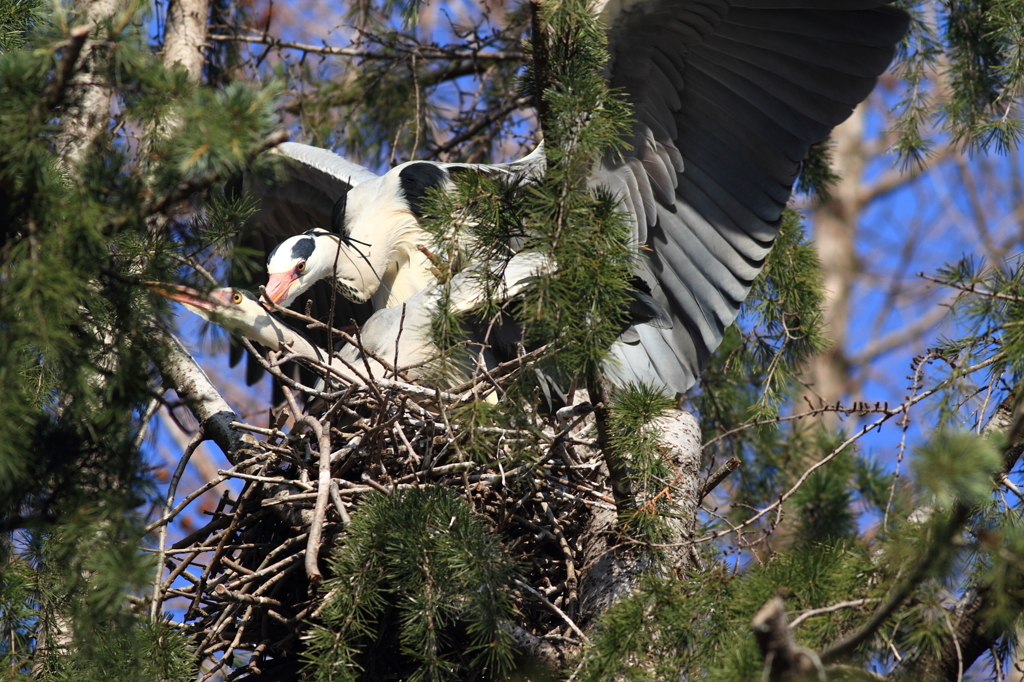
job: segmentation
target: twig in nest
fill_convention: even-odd
[[[204,431],[201,427],[187,445],[178,463],[170,481],[164,507],[164,518],[169,520],[177,486],[192,455],[198,447],[205,439]],[[150,617],[153,622],[157,621],[163,599],[160,593],[161,581],[163,575],[168,523],[164,522],[161,526],[159,535],[158,548]]]
[[[525,590],[553,613],[563,620],[573,632],[577,634],[585,644],[590,645],[590,640],[586,635],[572,619],[562,610],[531,586],[519,579],[516,579],[516,584]]]

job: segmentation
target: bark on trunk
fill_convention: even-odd
[[[163,61],[164,66],[169,68],[177,64],[184,68],[189,75],[189,79],[194,83],[200,83],[205,59],[205,46],[207,41],[209,5],[208,0],[171,0],[168,7],[165,34]]]
[[[106,132],[110,116],[110,101],[112,90],[107,74],[109,66],[109,47],[104,46],[103,25],[112,20],[121,7],[119,0],[95,0],[76,3],[80,19],[77,25],[89,27],[89,36],[79,58],[80,65],[68,84],[65,99],[65,108],[61,120],[61,129],[56,141],[58,153],[61,162],[74,178],[78,176],[78,168],[84,159],[88,148]]]
[[[228,460],[234,465],[244,459],[241,451],[256,441],[252,436],[231,427],[231,423],[238,420],[237,415],[219,393],[205,373],[174,335],[161,329],[154,332],[162,339],[165,351],[163,357],[153,358],[167,387],[173,387],[195,416],[209,438],[220,446]]]
[[[630,550],[621,544],[617,528],[617,511],[596,506],[589,524],[582,537],[583,557],[580,585],[580,625],[586,629],[593,625],[597,617],[620,599],[630,594],[636,587],[641,575],[650,566],[645,562],[637,561]],[[673,547],[670,564],[679,568],[689,561],[701,487],[700,476],[701,430],[695,418],[687,412],[677,411],[659,424],[662,438],[667,446],[677,472],[677,478],[672,487],[672,507],[669,518],[672,531],[670,543]]]
[[[856,249],[857,219],[861,210],[858,197],[865,163],[864,134],[865,110],[862,105],[857,107],[849,119],[834,129],[832,136],[835,146],[833,156],[833,170],[840,178],[830,191],[831,197],[813,211],[814,239],[820,257],[825,291],[824,321],[826,337],[832,342],[828,349],[810,360],[805,376],[808,386],[805,395],[813,405],[834,404],[848,394],[850,387],[850,365],[845,351],[851,313],[850,300],[853,284],[860,270]],[[836,425],[836,414],[826,413],[820,419],[830,428]],[[807,405],[801,398],[796,405]]]

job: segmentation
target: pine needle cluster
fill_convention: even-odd
[[[895,148],[904,164],[921,163],[939,137],[945,135],[953,143],[971,151],[980,151],[993,148],[1002,153],[1018,144],[1022,130],[1020,118],[1016,111],[1024,82],[1024,61],[1021,57],[1024,40],[1024,4],[1018,0],[965,0],[938,4],[918,1],[900,3],[912,14],[911,26],[898,55],[897,72],[906,82],[903,99],[897,105],[898,116],[894,129],[898,136]]]
[[[479,675],[497,679],[512,668],[514,647],[510,632],[513,612],[510,595],[517,572],[486,524],[463,499],[443,488],[422,488],[369,498],[360,508],[330,564],[334,578],[323,585],[327,595],[322,613],[323,625],[313,630],[306,656],[317,680],[350,680],[397,675],[410,680],[457,680]],[[372,642],[402,651],[398,658],[365,657],[366,643]],[[364,668],[372,660],[372,669]]]
[[[142,416],[154,397],[154,359],[164,352],[152,331],[160,311],[141,282],[170,279],[176,266],[173,218],[183,201],[246,164],[257,153],[274,122],[273,92],[240,85],[217,92],[191,85],[179,69],[165,70],[148,46],[142,14],[126,12],[92,29],[87,36],[70,32],[78,19],[61,5],[40,10],[32,2],[0,5],[0,281],[0,482],[0,524],[11,539],[0,552],[0,571],[13,582],[4,615],[11,638],[2,646],[11,671],[33,671],[41,679],[187,679],[194,676],[192,655],[178,631],[147,623],[128,599],[152,578],[153,563],[143,555],[139,508],[153,492],[140,455]],[[89,85],[108,83],[118,104],[117,125],[100,129],[95,142],[76,157],[66,156],[63,134],[82,86],[73,80],[83,69],[82,50],[95,49]],[[31,626],[37,640],[26,647],[24,632]]]
[[[584,661],[579,679],[595,682],[613,679],[644,681],[699,678],[721,682],[760,679],[763,662],[750,633],[750,619],[762,605],[781,591],[791,612],[828,605],[836,601],[876,594],[867,578],[874,572],[865,553],[844,543],[795,550],[768,563],[735,575],[722,563],[703,573],[693,573],[675,581],[650,575],[635,595],[610,608]],[[856,620],[859,611],[851,609],[813,619],[797,632],[803,645],[817,649]]]
[[[677,484],[674,471],[662,440],[660,426],[669,411],[675,409],[675,400],[646,385],[628,385],[615,392],[609,416],[609,467],[621,471],[628,482],[629,496],[619,507],[621,530],[631,537],[654,546],[668,541],[669,535],[665,514],[669,510],[674,488]]]

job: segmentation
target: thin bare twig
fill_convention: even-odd
[[[346,48],[323,45],[315,45],[283,40],[268,35],[252,36],[220,35],[221,34],[209,35],[210,40],[221,42],[239,42],[268,45],[275,48],[294,49],[309,53],[351,57],[363,59],[390,60],[406,59],[410,55],[401,51],[392,53],[354,48]],[[416,53],[420,58],[441,60],[464,59],[471,59],[479,61],[525,61],[525,53],[512,51],[448,49],[440,47],[416,46]]]
[[[187,445],[179,461],[170,481],[164,507],[164,518],[169,517],[177,486],[192,455],[198,447],[205,439],[204,431],[200,428]],[[168,524],[163,522],[160,530],[156,566],[156,571],[150,616],[152,622],[156,622],[162,601],[160,589],[164,568],[164,563]]]

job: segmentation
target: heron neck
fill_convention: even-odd
[[[284,350],[331,367],[335,372],[335,376],[346,382],[360,385],[365,383],[365,379],[354,371],[351,366],[335,355],[329,356],[325,350],[316,346],[302,334],[285,323],[270,315],[267,315],[257,321],[255,327],[244,327],[240,328],[244,335],[270,349],[276,351]]]
[[[399,305],[416,293],[435,282],[430,261],[420,250],[420,246],[429,247],[434,241],[432,236],[421,228],[416,220],[407,211],[394,216],[390,224],[378,225],[379,233],[360,236],[353,233],[352,238],[371,245],[366,259],[359,259],[359,269],[362,282],[371,296],[376,309]],[[381,239],[382,235],[387,235],[387,239]]]

